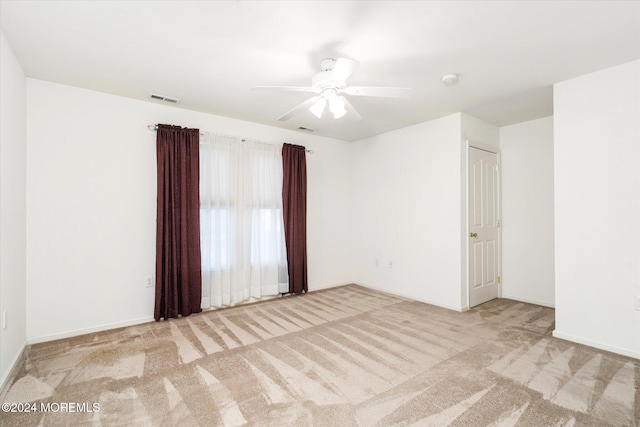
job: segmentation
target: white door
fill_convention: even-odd
[[[468,168],[469,182],[469,306],[472,307],[498,297],[499,293],[500,262],[499,213],[499,172],[497,160],[497,154],[473,147],[469,147],[469,164]]]

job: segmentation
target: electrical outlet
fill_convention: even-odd
[[[636,296],[635,301],[635,310],[640,311],[640,296]]]
[[[7,315],[7,310],[4,310],[2,313],[2,329],[6,329]]]
[[[147,288],[151,288],[155,286],[155,280],[153,276],[149,277],[148,276],[146,286]]]
[[[379,259],[377,258],[375,258],[374,264],[377,268],[379,265]]]

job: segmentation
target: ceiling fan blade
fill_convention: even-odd
[[[309,99],[298,105],[281,116],[276,120],[280,121],[284,121],[289,120],[293,116],[299,112],[309,108],[322,97],[316,96]]]
[[[295,92],[312,92],[317,93],[317,89],[310,87],[288,86],[254,86],[249,90],[254,91],[283,91],[288,92],[286,91]]]
[[[379,87],[357,86],[350,86],[340,91],[349,95],[358,96],[383,97],[398,98],[409,98],[412,93],[412,88],[394,87]]]
[[[348,117],[354,121],[358,121],[363,120],[361,116],[353,106],[346,98],[341,96],[340,98],[344,101],[344,106],[347,112]]]
[[[359,64],[359,62],[351,59],[345,58],[339,58],[334,65],[332,70],[332,74],[335,79],[340,82],[345,82],[357,67]]]

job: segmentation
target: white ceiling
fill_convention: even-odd
[[[500,126],[552,115],[552,85],[557,82],[640,58],[640,1],[186,1],[0,1],[1,28],[29,77],[155,102],[148,95],[154,93],[180,99],[179,107],[296,130],[301,125],[315,130],[314,134],[346,140],[356,140],[461,111]],[[401,86],[414,88],[411,99],[349,98],[364,120],[317,118],[307,112],[281,123],[275,119],[311,95],[303,93],[270,93],[249,91],[253,85],[310,85],[312,75],[320,71],[319,62],[323,57],[348,57],[361,62],[348,83],[366,86]],[[447,87],[439,81],[445,73],[459,73],[459,84]]]

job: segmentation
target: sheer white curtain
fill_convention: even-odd
[[[281,146],[246,140],[235,137],[205,133],[201,138],[200,157],[201,233],[203,294],[203,308],[229,306],[248,300],[289,291],[282,211],[282,167]]]

